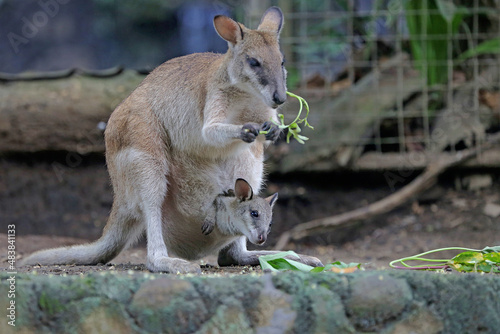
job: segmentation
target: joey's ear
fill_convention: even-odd
[[[240,201],[251,200],[253,196],[253,192],[252,188],[249,183],[245,180],[239,177],[236,181],[235,186],[235,194],[236,196]]]
[[[279,7],[273,6],[266,10],[262,17],[259,25],[257,29],[258,30],[272,31],[279,35],[283,24],[283,13]]]
[[[266,198],[265,197],[266,202],[268,202],[272,209],[273,207],[276,202],[278,198],[278,193],[276,193],[272,195]]]
[[[234,46],[243,39],[243,31],[241,25],[235,21],[228,17],[223,15],[218,15],[214,17],[214,25],[215,29],[219,35],[221,37],[225,40],[230,43]]]

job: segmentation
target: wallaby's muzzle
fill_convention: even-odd
[[[286,101],[286,93],[282,93],[282,92],[275,91],[273,95],[273,102],[278,106],[282,104]]]

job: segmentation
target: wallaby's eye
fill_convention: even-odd
[[[281,64],[281,66],[285,66],[284,65],[286,61],[287,60],[283,57]]]
[[[251,67],[259,67],[261,65],[259,61],[257,59],[253,58],[248,58],[248,62]]]
[[[250,213],[252,217],[257,218],[259,217],[259,212],[255,210],[252,210]]]

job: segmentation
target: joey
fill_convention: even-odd
[[[202,231],[206,235],[210,234],[216,226],[223,234],[232,235],[245,235],[251,243],[258,245],[264,244],[270,231],[272,223],[272,210],[278,197],[278,192],[266,198],[255,196],[251,187],[245,179],[237,179],[235,183],[234,190],[229,190],[217,196],[214,201],[212,206],[209,211],[202,227]]]

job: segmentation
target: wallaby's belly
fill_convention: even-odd
[[[217,228],[209,235],[203,235],[202,226],[208,211],[212,207],[216,196],[229,189],[233,189],[236,178],[244,178],[259,190],[262,179],[262,162],[252,159],[255,163],[246,166],[245,173],[239,169],[240,159],[244,159],[250,152],[229,160],[202,160],[184,155],[180,157],[173,157],[172,167],[168,176],[168,187],[162,210],[164,237],[167,249],[176,256],[192,260],[216,253],[239,237],[223,235]]]
[[[163,213],[163,234],[168,251],[174,255],[185,259],[192,260],[198,259],[208,255],[215,254],[238,237],[222,235],[217,228],[209,235],[202,234],[202,227],[206,211],[201,209],[202,206],[210,205],[213,200],[208,199],[213,195],[207,192],[207,196],[202,203],[191,203],[198,206],[194,206],[192,211],[187,211],[185,207],[181,208],[173,201],[165,203]]]
[[[175,226],[174,230],[170,229],[172,221],[167,221],[165,225],[164,237],[167,248],[172,255],[189,260],[196,260],[205,257],[205,256],[217,254],[217,252],[238,238],[238,236],[226,236],[221,234],[216,227],[210,235],[204,235],[201,230],[202,223],[198,220],[185,220],[177,219],[175,222]]]

